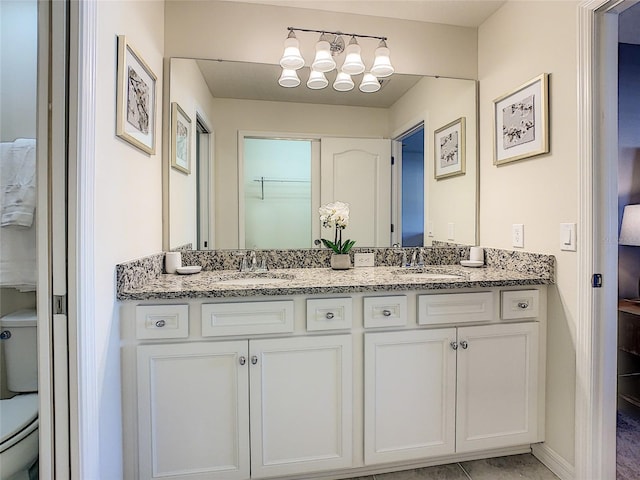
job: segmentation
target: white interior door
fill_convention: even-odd
[[[350,207],[350,223],[345,233],[347,238],[355,240],[358,247],[389,247],[391,238],[391,141],[386,139],[336,138],[322,137],[321,142],[321,179],[320,192],[321,204],[337,201],[348,203]]]

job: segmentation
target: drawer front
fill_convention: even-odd
[[[396,326],[405,326],[407,323],[407,300],[406,296],[386,296],[382,297],[368,297],[364,298],[364,328],[374,328]]]
[[[202,336],[222,336],[252,334],[285,333],[293,332],[294,326],[294,314],[293,301],[246,302],[211,304],[202,304]]]
[[[474,293],[448,294],[423,295],[419,296],[418,303],[418,324],[423,325],[457,323],[491,321],[494,319],[494,296],[493,292],[478,292]]]
[[[144,340],[149,339],[163,339],[184,338],[188,338],[188,305],[140,305],[136,307],[136,338]]]
[[[539,312],[539,294],[538,290],[519,290],[515,291],[501,291],[501,319],[510,319],[533,318],[538,316]]]
[[[325,299],[307,299],[307,331],[338,330],[351,329],[352,323],[352,298],[329,298]]]

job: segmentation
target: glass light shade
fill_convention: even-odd
[[[374,63],[371,69],[371,73],[377,77],[385,77],[389,76],[394,73],[394,68],[390,61],[389,53],[389,49],[385,46],[381,46],[376,49],[375,54],[375,58]]]
[[[296,71],[297,70],[284,68],[278,82],[280,86],[288,88],[297,87],[301,83]]]
[[[363,62],[360,54],[361,50],[360,46],[352,40],[352,42],[346,47],[345,52],[345,60],[342,66],[342,72],[346,73],[350,75],[356,75],[364,72],[365,66]]]
[[[364,74],[361,84],[360,83],[359,90],[365,93],[372,93],[380,90],[381,86],[376,76],[368,72]]]
[[[348,91],[354,88],[354,83],[352,80],[350,75],[344,72],[339,72],[337,75],[335,80],[333,84],[333,88],[338,91]]]
[[[619,244],[623,245],[640,246],[640,205],[636,204],[637,205],[625,205],[623,213],[622,222],[619,239]]]
[[[336,63],[332,56],[330,49],[330,45],[328,41],[324,40],[319,40],[316,45],[316,53],[315,58],[312,64],[312,69],[316,71],[321,73],[328,72],[332,70],[336,67]]]
[[[329,83],[324,73],[319,71],[311,70],[309,78],[307,82],[307,87],[311,89],[321,89],[327,87]]]
[[[280,64],[283,69],[291,69],[296,70],[304,66],[304,59],[301,55],[299,48],[299,43],[296,37],[288,37],[284,43],[284,52],[282,57],[280,61]]]

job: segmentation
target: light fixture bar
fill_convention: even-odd
[[[335,31],[308,29],[293,27],[287,27],[287,30],[292,31],[310,32],[314,33],[325,34],[329,34],[339,36],[351,37],[366,38],[372,38],[381,40],[385,41],[388,40],[388,37],[350,33]]]

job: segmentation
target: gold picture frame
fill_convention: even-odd
[[[128,42],[124,35],[118,35],[117,40],[118,57],[117,68],[117,82],[116,135],[149,155],[155,154],[156,132],[156,76],[140,55]]]
[[[177,102],[173,102],[171,113],[171,166],[176,169],[190,175],[191,167],[191,144],[191,120]]]
[[[464,175],[466,170],[466,121],[465,117],[461,117],[434,131],[434,176],[436,180],[462,175]]]
[[[549,152],[549,140],[548,91],[548,74],[544,73],[532,79],[510,92],[497,98],[493,102],[493,127],[494,165],[499,165],[547,153]]]

